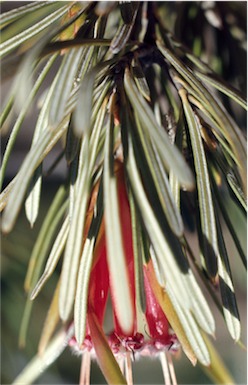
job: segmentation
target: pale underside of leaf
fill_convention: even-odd
[[[146,299],[144,293],[145,293],[144,284],[143,264],[144,254],[143,246],[142,242],[140,218],[139,218],[137,209],[135,206],[134,198],[130,189],[129,194],[129,199],[131,214],[132,231],[133,247],[134,258],[135,280],[135,288],[136,296],[135,294],[136,302],[137,314],[139,314],[141,310],[145,314],[146,304]]]
[[[74,48],[65,54],[64,60],[60,67],[59,74],[57,78],[56,84],[53,90],[53,95],[50,103],[48,121],[51,126],[57,125],[63,117],[66,109],[66,104],[69,99],[73,87],[73,83],[77,81],[78,68],[81,63],[82,55],[85,55],[85,51],[83,48],[79,49]]]
[[[157,43],[160,50],[163,55],[194,90],[202,101],[205,107],[210,113],[218,123],[224,135],[229,142],[238,160],[241,175],[243,182],[243,187],[246,188],[246,147],[244,138],[241,131],[227,112],[222,104],[210,92],[196,77],[175,55],[158,40]]]
[[[10,193],[8,201],[3,215],[2,228],[3,232],[9,232],[13,227],[18,214],[25,196],[26,191],[31,178],[35,170],[40,163],[46,155],[57,142],[63,134],[68,124],[68,116],[57,128],[42,132],[37,142],[30,151],[23,162],[22,166],[15,179],[15,183]]]
[[[2,162],[0,176],[0,185],[2,185],[8,160],[14,145],[24,119],[27,113],[31,103],[39,90],[42,84],[53,64],[57,56],[53,55],[48,61],[41,72],[36,81],[28,97],[25,101],[21,111],[12,129],[8,142],[7,146],[5,150]]]
[[[60,316],[62,320],[66,321],[70,316],[74,302],[75,293],[79,262],[83,240],[83,233],[87,208],[88,192],[90,186],[88,165],[89,163],[89,141],[88,134],[84,136],[82,145],[80,159],[81,157],[83,166],[78,176],[76,197],[73,209],[70,227],[65,252],[62,269],[60,295],[59,302]]]
[[[154,185],[156,189],[161,205],[166,217],[169,224],[172,230],[176,235],[180,237],[183,232],[183,224],[181,216],[179,211],[174,202],[167,175],[163,167],[161,160],[149,138],[145,135],[137,117],[136,121],[140,139],[142,144],[143,149],[150,171],[152,175]]]
[[[25,204],[26,215],[32,228],[38,216],[40,197],[41,192],[42,174],[42,164],[35,170],[29,189],[29,191]],[[48,120],[49,108],[50,104],[53,99],[53,95],[57,80],[59,77],[59,73],[58,73],[49,90],[39,115],[36,125],[33,137],[31,148],[32,149],[37,142],[39,138],[43,131],[47,130],[49,126]]]
[[[210,358],[208,350],[204,341],[202,337],[201,332],[194,319],[190,312],[182,306],[178,301],[174,294],[171,290],[167,288],[167,293],[170,298],[178,317],[182,324],[186,335],[200,363],[206,366],[210,365]]]
[[[55,268],[64,249],[66,242],[68,234],[69,228],[69,217],[67,216],[53,244],[53,246],[46,263],[46,265],[43,273],[32,292],[30,298],[31,300],[35,299],[45,284],[52,274]]]
[[[219,274],[220,282],[220,289],[222,300],[224,317],[226,321],[227,327],[229,331],[232,338],[236,341],[240,340],[241,330],[241,326],[238,308],[237,306],[234,288],[232,280],[231,270],[228,256],[221,228],[218,217],[217,219],[217,226],[219,243],[220,255],[218,259]]]
[[[205,332],[209,334],[214,335],[215,331],[215,321],[206,299],[203,294],[191,270],[190,270],[188,274],[188,282],[189,292],[191,293],[190,297],[192,302],[192,312],[196,320],[199,325]]]
[[[94,248],[96,241],[97,237],[99,237],[99,231],[102,219],[102,184],[101,182],[97,198],[96,208],[94,208],[94,216],[92,220],[86,240],[85,240],[79,267],[78,279],[77,283],[75,300],[74,313],[75,335],[78,344],[81,346],[84,340],[86,327],[86,319],[88,300],[88,288],[90,276],[94,254]]]
[[[25,281],[24,286],[29,295],[34,288],[37,282],[38,278],[41,273],[42,267],[46,256],[53,240],[55,236],[55,233],[67,206],[67,201],[63,205],[64,192],[62,187],[58,192],[51,206],[47,215],[46,219],[43,224],[36,242],[31,256]],[[19,342],[20,346],[25,346],[26,342],[26,337],[32,309],[33,303],[28,297],[25,307],[19,335]]]
[[[66,13],[68,9],[68,4],[60,9],[56,10],[43,19],[39,22],[9,39],[4,42],[0,45],[1,51],[1,56],[3,56],[7,54],[12,50],[29,39],[39,34],[39,33],[46,34],[45,29],[58,20]]]
[[[183,158],[181,154],[176,147],[172,145],[170,141],[168,136],[162,127],[158,126],[154,115],[149,105],[140,94],[137,89],[134,82],[132,79],[130,71],[126,68],[124,79],[124,83],[125,89],[129,98],[141,121],[148,134],[152,139],[156,147],[167,170],[171,170],[174,172],[181,184],[190,189],[192,189],[194,185],[193,177],[191,171]]]
[[[2,28],[2,24],[8,23],[12,21],[13,21],[13,19],[19,18],[24,15],[30,12],[32,12],[49,4],[49,1],[39,1],[39,3],[36,3],[26,4],[23,6],[18,7],[17,9],[13,9],[4,13],[0,15],[0,25]]]
[[[181,274],[172,250],[167,242],[158,222],[145,194],[138,171],[131,141],[129,139],[129,155],[127,163],[127,169],[130,182],[135,199],[138,206],[146,228],[156,254],[156,258],[158,258],[161,271],[165,278],[166,285],[171,287],[179,301],[185,306],[189,308],[190,306],[190,301],[188,297],[188,293],[183,280],[181,278]]]
[[[247,110],[247,101],[237,92],[230,87],[227,86],[219,81],[213,77],[209,75],[203,74],[199,72],[197,72],[197,76],[201,79],[213,86],[215,88],[222,92],[235,101],[241,106],[245,109]]]
[[[113,118],[111,117],[107,127],[105,147],[104,170],[103,176],[104,194],[105,220],[107,244],[107,258],[110,276],[110,284],[112,288],[113,298],[118,319],[122,328],[126,334],[130,333],[133,329],[134,317],[133,307],[131,301],[131,295],[128,275],[121,231],[120,214],[120,210],[117,193],[117,182],[114,174],[113,157]],[[111,102],[111,106],[113,101],[114,95],[112,95]]]
[[[44,372],[61,354],[64,350],[67,345],[69,340],[73,337],[73,330],[71,329],[66,333],[64,329],[61,329],[49,344],[41,357],[38,353],[23,370],[14,381],[12,385],[31,385],[40,375],[40,373]]]
[[[93,68],[89,70],[87,74],[85,74],[82,82],[80,86],[79,94],[78,95],[77,106],[75,110],[74,123],[75,121],[74,131],[76,136],[81,137],[85,131],[89,130],[91,123],[91,117],[97,112],[101,104],[99,106],[96,110],[92,108],[93,100],[94,82],[97,75],[100,71],[115,61],[113,60],[109,60],[104,62],[99,63]],[[84,73],[88,69],[89,61],[92,56],[94,51],[94,47],[90,48],[88,56],[89,56],[85,66]],[[94,105],[98,105],[97,101]],[[98,98],[101,100],[101,97]]]
[[[203,235],[202,244],[203,242],[203,252],[204,256],[203,263],[204,267],[211,277],[215,277],[217,273],[217,257],[219,253],[218,248],[214,209],[212,200],[212,196],[210,186],[210,182],[206,158],[199,127],[197,123],[197,120],[187,98],[186,92],[182,88],[179,92],[180,97],[181,97],[186,118],[193,150],[194,162],[196,172],[197,186],[201,224],[201,228]]]

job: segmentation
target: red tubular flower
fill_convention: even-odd
[[[117,181],[117,189],[119,204],[121,210],[120,215],[122,236],[128,274],[129,285],[134,314],[134,321],[133,330],[127,333],[122,330],[115,307],[115,298],[111,283],[111,276],[109,272],[107,256],[107,248],[104,227],[104,218],[101,225],[100,234],[96,244],[93,264],[89,283],[87,327],[85,340],[80,349],[90,351],[93,355],[97,354],[97,349],[94,343],[90,324],[95,320],[102,329],[104,335],[103,326],[107,303],[108,295],[110,294],[113,316],[113,331],[107,334],[106,339],[113,354],[119,358],[129,352],[133,357],[137,355],[155,355],[161,352],[170,350],[174,351],[178,350],[178,341],[171,329],[168,321],[163,311],[156,298],[150,285],[145,266],[144,267],[144,284],[146,303],[146,310],[143,316],[144,324],[141,331],[137,318],[135,291],[134,263],[131,216],[125,180],[124,169],[123,165],[119,160],[115,164],[115,173]],[[72,340],[71,346],[75,344]],[[93,316],[90,322],[91,313]]]

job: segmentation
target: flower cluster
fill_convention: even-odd
[[[100,236],[97,240],[92,268],[90,278],[88,296],[88,304],[86,334],[82,345],[79,346],[74,335],[69,341],[69,345],[77,354],[83,354],[89,351],[92,358],[97,356],[91,334],[91,329],[90,325],[93,319],[101,328],[104,335],[106,333],[108,344],[113,354],[118,361],[129,352],[134,360],[140,356],[157,356],[163,352],[176,353],[180,348],[180,344],[167,319],[154,293],[149,281],[148,268],[153,269],[151,260],[143,266],[145,302],[145,314],[137,307],[136,302],[135,272],[133,251],[132,230],[131,216],[126,183],[125,179],[123,163],[118,160],[115,163],[115,174],[117,182],[117,187],[121,221],[126,263],[128,274],[131,299],[134,315],[132,328],[128,331],[123,329],[116,309],[115,294],[111,282],[112,278],[108,266],[106,236],[104,230],[99,232]],[[113,329],[108,332],[104,332],[104,320],[107,306],[112,311],[113,325]],[[109,294],[111,299],[111,305],[107,305]],[[97,196],[94,192],[94,202]],[[102,226],[104,229],[104,217]],[[91,211],[93,205],[91,200]]]

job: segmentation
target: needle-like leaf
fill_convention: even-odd
[[[189,299],[187,295],[187,291],[181,278],[181,274],[172,250],[168,242],[163,233],[145,194],[141,181],[136,162],[132,143],[130,137],[129,144],[127,166],[128,175],[134,196],[138,205],[141,214],[146,228],[154,248],[157,257],[160,262],[160,266],[163,274],[166,280],[166,285],[172,287],[178,300],[186,306],[189,307]],[[178,282],[175,287],[174,282]],[[167,262],[165,265],[165,258]]]
[[[40,375],[40,373],[46,370],[62,353],[73,334],[72,328],[66,333],[64,329],[61,329],[49,344],[41,357],[38,353],[23,370],[16,378],[13,383],[13,385],[22,385],[20,384],[31,385]]]
[[[222,233],[220,225],[218,218],[217,219],[218,238],[219,242],[220,256],[218,260],[219,275],[220,281],[220,288],[223,306],[223,310],[228,329],[232,338],[236,341],[238,341],[240,337],[241,331],[241,327],[239,313],[236,301],[231,272],[228,256]]]
[[[204,267],[211,277],[215,277],[217,273],[217,256],[219,255],[215,220],[215,216],[211,193],[209,176],[207,164],[201,136],[197,119],[188,101],[186,91],[182,89],[178,92],[181,97],[186,118],[193,150],[195,170],[196,170],[197,190],[198,194],[200,217],[201,223],[203,255],[203,265]]]
[[[53,147],[62,135],[67,127],[68,123],[68,117],[66,117],[64,121],[55,129],[47,131],[43,131],[38,140],[29,153],[24,161],[16,179],[16,181],[10,193],[3,217],[2,226],[2,230],[5,232],[9,232],[13,227],[18,214],[25,196],[26,191],[31,178],[33,174],[37,167],[41,162],[46,155],[47,151]]]
[[[64,5],[53,3],[52,5],[55,11],[51,11],[47,6],[45,9],[47,15],[46,17],[42,16],[40,22],[35,23],[25,30],[25,29],[17,34],[12,27],[11,32],[13,36],[11,37],[6,36],[8,30],[4,33],[2,33],[2,44],[0,45],[1,53],[1,58],[24,42],[39,34],[44,37],[47,32],[46,29],[52,25],[64,15],[65,15],[68,10],[68,5]],[[23,26],[23,19],[20,19],[20,25]],[[17,22],[14,28],[18,28]]]
[[[34,300],[39,293],[46,282],[52,274],[64,249],[66,242],[68,234],[69,228],[69,220],[68,216],[67,216],[53,244],[53,246],[48,258],[46,264],[44,271],[41,277],[37,283],[30,296],[30,300]]]
[[[108,342],[100,325],[96,317],[93,312],[89,312],[88,320],[92,339],[98,360],[99,364],[104,375],[106,379],[109,384],[121,384],[125,385],[127,383],[114,356],[109,346]]]
[[[224,135],[229,142],[238,160],[244,187],[246,187],[246,150],[243,138],[241,131],[219,101],[210,92],[197,78],[190,69],[189,69],[167,48],[159,41],[157,41],[158,46],[161,52],[164,56],[178,72],[195,91],[202,100],[205,107],[212,115],[216,120],[221,128]]]
[[[163,128],[158,125],[151,109],[147,103],[140,94],[131,76],[130,71],[126,68],[125,72],[124,81],[124,86],[131,103],[136,111],[139,118],[142,123],[148,134],[152,139],[160,155],[164,165],[167,170],[172,170],[178,178],[181,184],[190,189],[194,186],[194,182],[193,177],[191,171],[180,153],[176,147],[172,145],[166,133]]]
[[[83,234],[85,222],[85,217],[87,209],[88,197],[88,193],[90,186],[90,179],[88,166],[89,164],[89,140],[88,135],[85,135],[82,142],[80,158],[81,168],[79,172],[76,189],[75,203],[72,209],[72,215],[69,233],[66,245],[61,278],[61,283],[59,303],[60,315],[61,319],[65,321],[69,318],[73,307],[77,280],[79,263],[83,241]]]
[[[92,209],[94,212],[91,224],[87,236],[85,240],[79,268],[77,285],[75,299],[74,313],[75,333],[75,337],[80,347],[83,342],[85,336],[86,324],[86,318],[88,302],[88,289],[90,276],[94,254],[94,249],[97,238],[98,240],[102,236],[101,232],[100,227],[102,221],[103,207],[103,192],[102,181],[101,181],[97,197],[96,207]]]
[[[120,203],[118,202],[117,187],[117,181],[114,172],[113,145],[113,130],[114,126],[113,117],[111,114],[107,128],[106,133],[105,151],[103,180],[104,190],[104,196],[105,218],[107,245],[107,257],[111,280],[110,283],[112,286],[113,299],[120,324],[122,328],[127,334],[132,332],[134,324],[134,311],[131,299],[132,298],[131,294],[126,260],[124,251],[121,227],[120,218]],[[110,109],[112,113],[115,95],[113,94],[110,100]]]

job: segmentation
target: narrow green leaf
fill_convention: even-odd
[[[178,179],[175,174],[171,171],[170,171],[169,175],[169,179],[172,196],[176,206],[179,212],[180,212],[180,185]],[[182,110],[181,110],[179,114],[179,117],[176,126],[175,143],[175,144],[179,149],[182,153],[183,145],[183,138],[185,133],[185,129]]]
[[[173,292],[169,289],[167,289],[168,296],[169,296],[176,311],[177,315],[181,322],[184,329],[186,335],[200,363],[207,367],[210,363],[210,358],[208,350],[206,345],[203,339],[200,331],[193,317],[189,311],[183,306],[179,303]]]
[[[34,99],[44,80],[52,66],[57,56],[55,55],[50,58],[38,77],[30,93],[22,106],[20,113],[15,123],[8,141],[8,143],[4,153],[4,157],[3,157],[0,175],[0,185],[2,185],[8,161],[12,150],[16,140],[18,134],[24,119],[30,107],[30,105]],[[10,100],[12,100],[12,96],[11,98]]]
[[[158,125],[151,109],[145,100],[140,95],[137,89],[131,76],[130,71],[126,68],[124,79],[124,83],[125,89],[133,107],[136,111],[139,118],[147,132],[153,141],[160,155],[164,165],[167,170],[172,170],[178,178],[181,184],[190,189],[194,186],[194,182],[192,174],[189,168],[182,155],[175,146],[172,145],[164,129]]]
[[[7,57],[6,61],[3,61],[3,68],[7,70],[6,76],[14,75],[13,74],[18,67],[17,75],[13,87],[13,91],[16,95],[16,107],[21,109],[21,105],[23,101],[27,99],[32,88],[32,76],[34,68],[41,60],[42,56],[46,56],[46,54],[50,54],[54,52],[58,54],[58,50],[49,50],[49,45],[51,41],[65,29],[69,27],[73,23],[83,14],[84,10],[84,6],[81,6],[81,11],[77,12],[74,16],[69,18],[68,22],[66,22],[61,25],[61,23],[56,23],[50,26],[44,34],[37,39],[33,45],[28,49],[27,53],[22,53],[18,55],[11,55]],[[45,51],[48,45],[48,53]],[[85,2],[86,6],[88,4]],[[61,49],[64,47],[60,47]]]
[[[87,208],[88,196],[90,185],[89,160],[89,140],[88,135],[85,135],[82,142],[79,167],[78,172],[78,178],[76,187],[74,207],[72,207],[70,228],[66,245],[61,276],[61,285],[59,303],[60,316],[63,321],[67,321],[73,308],[78,272],[79,262],[81,254],[81,250],[83,241],[83,233]]]
[[[232,119],[218,99],[211,94],[209,90],[205,87],[203,83],[198,80],[191,70],[184,65],[171,51],[158,41],[157,42],[158,48],[164,56],[178,72],[190,85],[195,91],[198,95],[198,97],[202,100],[205,107],[211,114],[218,123],[221,128],[222,132],[229,142],[238,160],[242,179],[245,188],[246,185],[246,147],[244,138],[242,132]]]
[[[197,187],[202,236],[203,258],[204,256],[203,265],[205,269],[211,277],[215,277],[217,273],[217,258],[219,254],[216,229],[214,208],[213,206],[208,169],[200,131],[198,124],[198,121],[188,101],[185,89],[184,91],[182,88],[179,92],[182,102],[188,126],[193,152],[195,169],[196,173]]]
[[[34,383],[34,382],[40,375],[43,372],[59,357],[66,347],[69,341],[73,335],[72,328],[66,333],[64,329],[61,329],[53,339],[50,343],[42,356],[41,357],[38,353],[23,370],[16,378],[12,384],[15,385],[30,385]]]
[[[83,55],[85,55],[85,49],[75,49],[75,48],[65,53],[64,58],[59,70],[59,75],[57,78],[56,86],[54,87],[53,96],[51,100],[48,120],[51,126],[58,124],[63,117],[66,109],[66,104],[68,100],[73,87],[73,84],[76,78],[77,78],[78,68],[81,63]]]
[[[75,128],[74,126],[75,134],[80,138],[86,131],[90,129],[91,122],[91,118],[93,113],[92,108],[92,104],[94,85],[95,79],[97,74],[103,69],[109,65],[112,64],[113,60],[109,60],[98,64],[93,68],[85,75],[81,84],[78,96],[77,106],[76,108],[74,117],[75,121]],[[94,46],[89,52],[89,60],[92,56],[94,51]],[[85,67],[85,71],[87,70],[89,63]]]
[[[90,129],[92,109],[92,100],[94,83],[96,75],[98,71],[95,67],[85,76],[80,87],[77,106],[75,111],[74,120],[75,124],[74,125],[74,131],[77,137],[81,137],[84,133]],[[93,48],[91,48],[89,54],[89,55],[93,55]],[[85,65],[85,71],[87,68]]]
[[[144,257],[143,255],[144,253],[142,241],[141,227],[140,220],[131,190],[129,192],[129,199],[131,215],[132,229],[133,248],[134,260],[135,282],[135,286],[136,296],[135,294],[136,302],[136,308],[138,309],[136,313],[139,314],[140,310],[145,314],[146,306],[146,302],[144,284],[143,261]]]
[[[226,157],[230,157],[236,164],[238,164],[238,160],[230,144],[226,139],[222,132],[222,130],[220,126],[213,116],[211,114],[205,107],[206,107],[203,102],[198,100],[196,95],[193,96],[190,94],[193,88],[187,87],[186,83],[184,83],[186,87],[185,88],[189,93],[188,97],[189,101],[202,111],[204,115],[204,119],[202,122],[202,126],[206,125],[211,128],[210,129],[211,131],[218,141],[222,148],[222,150]],[[210,125],[209,125],[205,122],[209,121]]]
[[[188,265],[184,262],[187,272],[181,272],[181,276],[177,278],[177,283],[180,278],[180,280],[184,286],[184,290],[188,293],[188,303],[190,300],[190,306],[200,326],[210,334],[214,334],[215,328],[215,323],[212,314],[206,301],[190,269]],[[155,259],[155,264],[158,263],[160,273],[164,274],[167,280],[161,284],[167,286],[167,282],[169,279],[164,271],[166,269],[173,263],[168,258],[168,250],[163,257],[162,254],[163,249],[165,253],[165,245],[161,246],[161,252],[158,248],[159,241],[151,238],[153,241],[152,243],[157,255],[159,261],[157,262]],[[170,239],[171,243],[168,247],[170,248],[170,252],[174,261],[178,259],[180,253],[182,255],[181,247],[176,238],[172,238],[173,235],[164,233],[165,238],[167,234],[167,239]],[[145,217],[145,209],[147,212],[147,208],[141,207],[140,208],[143,218]],[[142,200],[141,191],[139,191],[138,198],[137,197],[139,204]],[[183,294],[176,293],[178,298]],[[165,258],[168,259],[166,266],[165,264]],[[153,254],[150,254],[154,262],[154,259]],[[136,185],[138,184],[136,175]],[[157,236],[158,234],[158,229],[156,229]],[[131,153],[129,148],[129,157]],[[148,222],[151,223],[151,217]],[[174,286],[172,291],[176,292],[175,291]],[[161,257],[159,258],[159,251],[160,253]],[[144,218],[145,226],[146,224],[145,220]],[[192,297],[192,292],[194,294]],[[181,256],[184,258],[184,255]],[[185,303],[182,305],[185,306]],[[154,223],[153,226],[154,229]]]
[[[96,86],[95,93],[93,93],[93,97],[92,116],[92,121],[95,121],[100,108],[104,104],[104,100],[105,100],[108,94],[111,87],[111,82],[106,76],[105,79],[101,81],[99,89],[98,90]]]
[[[31,4],[25,6],[16,8],[4,13],[0,17],[0,24],[2,31],[3,38],[2,40],[3,42],[9,40],[15,36],[26,31],[31,28],[35,25],[41,23],[43,19],[50,15],[53,12],[55,12],[64,6],[63,4],[53,4],[50,2],[42,2],[42,1],[38,4],[33,4],[33,8]],[[18,12],[20,8],[20,15]]]
[[[39,3],[35,3],[27,4],[24,5],[1,14],[0,17],[0,24],[1,28],[5,25],[11,22],[15,19],[21,18],[23,16],[28,13],[33,12],[38,9],[48,5],[50,1],[39,1]]]
[[[183,234],[183,224],[181,216],[179,211],[175,204],[170,187],[168,178],[166,173],[163,167],[161,160],[149,138],[145,134],[142,128],[138,118],[136,116],[137,127],[141,143],[148,166],[150,172],[152,176],[152,182],[148,176],[144,177],[144,183],[148,189],[150,183],[153,183],[157,193],[162,209],[173,232],[179,237]]]
[[[25,289],[30,293],[33,289],[37,281],[39,276],[46,256],[53,240],[55,232],[60,221],[65,211],[67,205],[67,201],[57,210],[61,203],[61,199],[65,193],[62,188],[61,190],[59,190],[49,211],[41,229],[33,250],[30,260],[27,274],[25,280]],[[26,335],[28,330],[28,326],[30,319],[33,304],[28,297],[26,304],[20,330],[19,341],[20,346],[25,346],[26,340]]]
[[[246,242],[247,238],[247,226],[246,217],[243,212],[240,208],[233,200],[227,192],[221,193],[218,187],[214,170],[211,170],[211,173],[215,195],[222,214],[228,228],[231,234],[242,261],[245,267],[247,267],[247,260],[246,256],[247,248]],[[239,226],[236,224],[239,223]]]
[[[226,154],[224,154],[220,151],[215,151],[214,156],[215,157],[211,157],[211,161],[215,164],[216,172],[218,168],[221,175],[222,185],[228,188],[229,192],[236,204],[240,206],[246,215],[247,209],[247,199],[243,190],[240,185],[240,179],[238,174],[237,176],[237,171],[235,165],[233,165],[232,161],[226,158]]]
[[[150,90],[147,82],[142,68],[138,60],[138,58],[135,62],[135,66],[132,67],[132,72],[133,72],[136,83],[141,93],[147,101],[150,101]]]
[[[97,116],[94,125],[92,129],[90,140],[90,167],[89,165],[90,170],[93,170],[96,163],[97,158],[99,155],[99,147],[100,137],[103,130],[104,121],[106,113],[107,101],[107,97],[106,99],[102,101],[101,107],[99,108]]]
[[[193,294],[191,295],[192,307],[192,311],[196,320],[198,324],[205,332],[209,334],[214,335],[215,331],[215,321],[206,299],[201,290],[192,272],[193,271],[189,271],[188,276],[188,281],[189,291]]]
[[[26,276],[24,285],[26,291],[30,291],[34,285],[35,281],[34,276],[34,272],[36,268],[38,262],[37,262],[41,255],[41,250],[44,246],[44,251],[50,243],[52,235],[53,237],[51,226],[52,226],[55,232],[56,228],[56,223],[58,223],[65,210],[67,203],[63,204],[63,201],[65,197],[65,190],[62,186],[57,192],[41,228],[30,258],[29,265]]]
[[[246,198],[244,193],[239,185],[238,181],[233,172],[229,171],[226,175],[229,186],[230,186],[232,191],[237,198],[239,203],[241,204],[245,211],[247,211],[247,203]]]
[[[110,47],[113,53],[113,54],[117,54],[120,52],[127,42],[132,30],[133,26],[132,24],[122,24],[119,28],[116,34],[111,42],[111,46]]]
[[[171,287],[179,301],[187,307],[190,308],[190,302],[187,290],[182,279],[182,275],[177,264],[176,259],[171,248],[166,239],[157,220],[148,200],[145,193],[138,170],[136,162],[132,143],[129,138],[129,143],[127,165],[128,176],[129,178],[133,193],[145,226],[159,262],[160,272],[165,278],[166,283],[164,288]]]
[[[102,183],[100,183],[96,206],[94,209],[94,216],[92,220],[88,235],[85,241],[79,267],[78,278],[76,290],[74,312],[75,336],[78,344],[81,346],[84,340],[86,327],[86,320],[88,300],[88,288],[90,276],[94,254],[94,248],[97,237],[99,232],[100,226],[102,220],[103,208],[103,198]]]
[[[240,340],[241,328],[240,319],[233,285],[231,271],[227,252],[220,224],[218,218],[216,218],[217,227],[218,231],[218,237],[219,243],[220,255],[218,259],[218,264],[220,285],[220,289],[222,300],[223,307],[223,311],[227,326],[228,329],[232,338],[236,341]]]
[[[1,112],[0,119],[0,130],[4,130],[4,123],[5,123],[7,119],[10,115],[13,105],[14,100],[14,96],[12,93],[8,98],[6,103],[4,103],[4,106]],[[2,78],[3,80],[3,75]]]
[[[65,15],[68,10],[68,4],[64,6],[59,5],[59,9],[58,9],[58,4],[53,4],[55,7],[55,11],[51,12],[50,9],[46,17],[42,17],[41,20],[28,28],[18,33],[14,33],[13,37],[7,38],[7,40],[4,34],[2,37],[3,44],[0,44],[1,54],[2,57],[7,54],[11,51],[16,48],[21,44],[35,36],[42,34],[43,37],[47,33],[46,29],[53,24],[58,20],[64,15]],[[23,20],[21,18],[20,23],[23,23]],[[17,23],[15,23],[15,28],[17,28]],[[12,30],[13,33],[13,27]]]
[[[236,102],[242,107],[247,110],[247,102],[241,95],[238,91],[230,86],[225,85],[224,83],[217,79],[212,75],[210,74],[201,74],[203,73],[197,71],[197,77],[198,77],[208,83],[212,86],[220,91]]]
[[[37,167],[51,149],[57,142],[63,134],[68,125],[68,115],[61,123],[59,126],[54,129],[42,132],[40,137],[37,142],[30,151],[23,162],[22,166],[15,179],[15,182],[11,190],[5,210],[4,215],[3,213],[2,228],[3,232],[9,232],[13,227],[18,214],[25,196],[26,191],[30,180],[33,174]]]
[[[116,54],[120,52],[127,42],[129,38],[133,28],[135,21],[139,5],[139,1],[135,3],[129,5],[127,4],[122,4],[120,5],[122,14],[122,18],[124,16],[125,19],[129,21],[127,24],[124,20],[124,24],[120,25],[117,32],[112,41],[110,47],[113,53]]]
[[[133,330],[134,320],[133,308],[131,300],[132,296],[130,290],[130,286],[123,245],[122,232],[121,234],[120,211],[121,209],[117,194],[117,182],[114,173],[114,163],[113,132],[113,116],[111,115],[107,128],[106,133],[105,151],[103,180],[104,192],[105,219],[107,248],[107,256],[110,278],[110,283],[112,286],[112,292],[114,296],[115,309],[121,326],[127,335]],[[110,101],[110,109],[112,113],[112,105],[115,94],[113,94]]]
[[[40,165],[35,171],[33,176],[31,180],[31,184],[29,189],[28,196],[25,203],[26,215],[32,228],[38,216],[40,197],[41,192],[42,174],[42,165]],[[51,102],[53,99],[53,95],[56,84],[56,81],[59,77],[59,73],[58,73],[47,94],[46,98],[44,102],[37,121],[33,137],[31,148],[32,149],[37,142],[40,136],[44,130],[46,130],[49,125],[48,122],[49,107]]]
[[[88,319],[90,330],[90,332],[96,353],[99,365],[106,379],[109,384],[127,384],[127,383],[113,354],[110,348],[107,340],[101,327],[98,322],[97,317],[90,311],[88,315]]]
[[[44,57],[53,53],[54,53],[68,49],[87,47],[92,47],[90,46],[99,47],[109,47],[111,42],[111,40],[110,39],[98,38],[79,38],[75,39],[65,40],[56,41],[49,43],[46,44],[41,52],[41,57]]]
[[[30,296],[30,299],[33,300],[35,299],[45,284],[52,274],[54,270],[65,247],[66,242],[69,230],[69,217],[67,216],[55,240],[53,244],[52,249],[47,260],[45,268],[43,273],[33,290]]]

